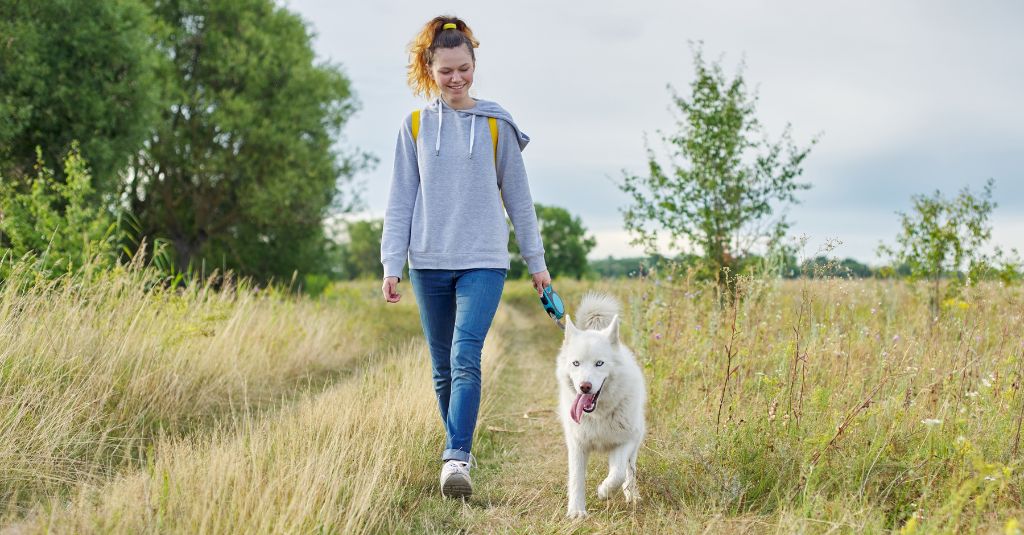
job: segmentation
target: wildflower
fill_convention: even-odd
[[[662,336],[661,335],[660,333],[655,333],[654,337],[656,340],[660,340]]]
[[[870,314],[875,315],[877,311],[876,308],[871,308]]]
[[[941,419],[929,418],[930,419],[926,419],[922,420],[922,424],[923,424],[927,426],[932,426],[939,425],[943,422],[942,421]]]
[[[952,308],[957,308],[961,310],[965,310],[969,308],[969,303],[955,298],[950,298],[942,301],[942,307],[947,309]]]
[[[899,341],[900,340],[900,336],[898,334],[893,336],[892,341],[894,343]]]

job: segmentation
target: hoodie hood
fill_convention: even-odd
[[[435,143],[435,155],[440,153],[440,141],[445,107],[449,110],[473,115],[503,120],[511,126],[516,134],[518,144],[521,152],[531,140],[516,124],[509,113],[495,102],[475,98],[475,106],[467,109],[456,110],[445,103],[441,97],[437,97],[426,109],[434,113],[438,122],[437,136]],[[472,156],[475,134],[475,126],[476,122],[475,117],[472,123],[470,136],[468,142],[469,152]],[[427,114],[423,114],[421,121],[426,119]]]

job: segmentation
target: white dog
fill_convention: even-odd
[[[582,300],[577,313],[580,329],[566,315],[565,338],[558,356],[556,373],[560,399],[560,411],[568,452],[568,517],[576,518],[586,517],[585,498],[585,480],[587,460],[590,453],[596,451],[609,452],[609,474],[597,489],[600,499],[609,499],[617,487],[621,487],[627,502],[639,500],[636,481],[636,463],[638,451],[645,432],[644,408],[646,397],[643,375],[632,353],[619,339],[619,305],[612,296],[590,292]]]

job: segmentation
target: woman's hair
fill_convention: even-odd
[[[409,44],[409,63],[407,72],[408,82],[413,91],[413,95],[422,95],[428,99],[441,93],[432,77],[430,69],[434,59],[435,51],[439,48],[455,48],[465,43],[475,63],[475,55],[473,49],[479,46],[479,42],[474,37],[472,31],[463,20],[451,16],[438,16],[426,23]],[[444,25],[452,22],[456,25],[455,29],[443,29]]]

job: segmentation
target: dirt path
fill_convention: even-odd
[[[560,424],[556,415],[557,401],[554,374],[554,360],[562,340],[562,331],[542,314],[539,305],[532,316],[523,307],[512,304],[509,308],[509,321],[500,327],[507,344],[504,356],[505,366],[498,382],[500,400],[495,409],[481,424],[485,436],[491,440],[492,447],[488,449],[489,458],[483,459],[479,480],[479,501],[486,507],[473,516],[467,528],[474,532],[489,527],[496,529],[520,529],[542,518],[560,520],[565,491],[565,449]]]

